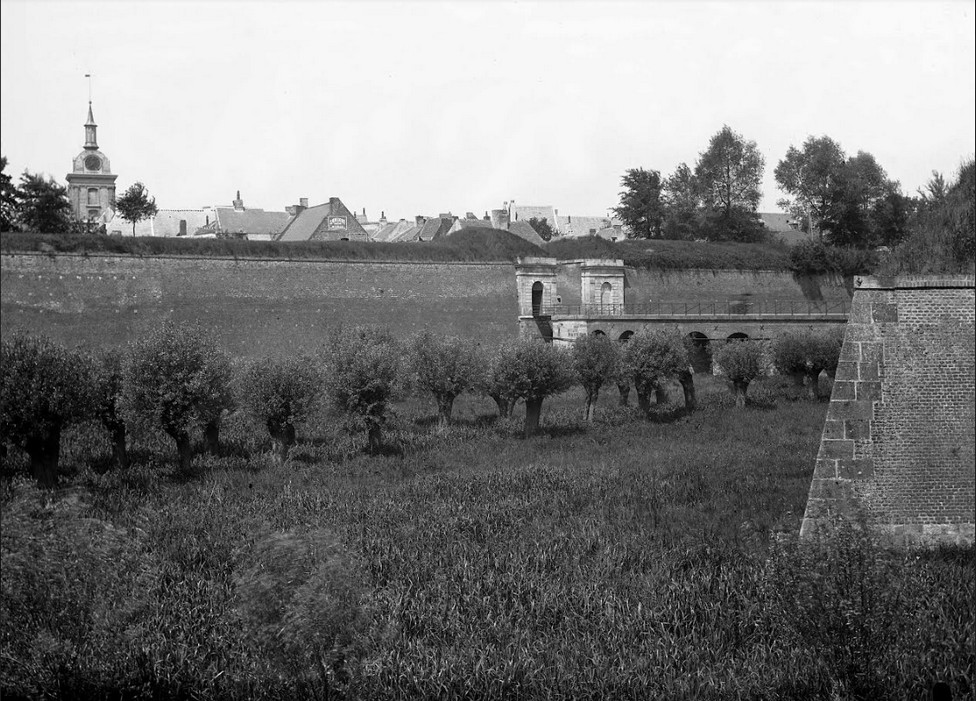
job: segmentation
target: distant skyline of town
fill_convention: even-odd
[[[392,220],[445,212],[481,214],[512,200],[524,205],[547,205],[579,215],[604,216],[618,201],[621,177],[628,168],[656,169],[667,175],[681,162],[692,165],[724,123],[756,143],[766,160],[761,211],[779,211],[773,169],[789,148],[811,136],[830,135],[849,153],[870,152],[909,195],[939,170],[948,177],[976,150],[976,47],[973,2],[767,3],[406,3],[196,3],[189,14],[182,3],[41,3],[2,1],[2,148],[10,173],[43,172],[63,182],[82,143],[90,72],[101,148],[111,158],[120,192],[135,181],[144,182],[162,209],[228,205],[238,190],[253,207],[279,211],[305,197],[314,205],[338,196],[354,211]]]

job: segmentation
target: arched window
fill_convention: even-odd
[[[624,343],[629,342],[633,336],[634,332],[630,330],[626,330],[619,337],[619,342]]]
[[[732,334],[727,337],[727,342],[742,341],[748,340],[749,336],[746,334],[741,332],[737,332]]]
[[[543,293],[544,287],[542,282],[537,281],[532,284],[531,292],[532,316],[540,316],[541,314],[543,299]]]
[[[604,331],[597,329],[593,331],[592,330],[592,335],[595,336],[599,337],[603,337],[606,335]]]
[[[613,290],[610,282],[604,282],[601,287],[600,296],[600,305],[604,308],[609,308],[612,304],[613,300],[612,295]]]

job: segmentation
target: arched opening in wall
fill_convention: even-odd
[[[732,334],[727,337],[727,342],[732,342],[749,340],[749,336],[746,334],[741,332],[737,332]]]
[[[619,336],[618,341],[621,343],[627,343],[634,336],[634,332],[630,330],[625,331]]]
[[[611,306],[613,301],[612,296],[612,285],[608,282],[604,282],[601,287],[600,296],[600,305],[602,309],[607,309]]]
[[[592,335],[594,336],[601,337],[605,337],[606,335],[604,331],[597,329],[592,331]]]
[[[689,340],[689,359],[696,373],[710,373],[712,368],[712,357],[709,339],[704,333],[695,331],[690,333],[686,336]]]
[[[544,287],[542,282],[537,281],[532,284],[531,292],[532,316],[540,316],[541,314],[543,299],[543,293]]]

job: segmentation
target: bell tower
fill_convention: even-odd
[[[116,188],[115,183],[117,175],[112,174],[109,160],[99,149],[97,142],[97,125],[94,120],[91,101],[89,100],[87,120],[85,124],[85,140],[83,151],[74,158],[71,172],[66,177],[68,184],[68,195],[74,218],[79,221],[87,221],[96,224],[107,223],[114,215],[114,208]]]

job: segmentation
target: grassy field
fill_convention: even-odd
[[[136,436],[133,468],[123,474],[103,470],[110,448],[97,429],[82,426],[67,436],[63,455],[71,476],[55,497],[43,494],[15,475],[23,457],[13,452],[5,459],[2,498],[2,596],[0,685],[4,697],[163,698],[831,699],[926,698],[933,681],[948,681],[957,698],[974,698],[976,561],[972,549],[903,554],[880,551],[855,533],[841,531],[833,543],[798,547],[796,540],[827,405],[797,400],[798,392],[773,377],[752,387],[753,405],[736,412],[723,382],[699,377],[700,411],[687,416],[671,404],[656,407],[652,421],[617,405],[615,389],[602,397],[593,426],[580,422],[584,399],[578,389],[545,404],[542,436],[519,439],[519,418],[496,421],[491,400],[464,396],[456,408],[457,425],[438,429],[433,402],[414,397],[399,404],[383,455],[364,456],[364,437],[343,433],[336,418],[324,413],[304,429],[290,462],[274,467],[265,433],[233,414],[224,427],[222,456],[200,456],[191,475],[176,472],[172,446],[153,434]]]

